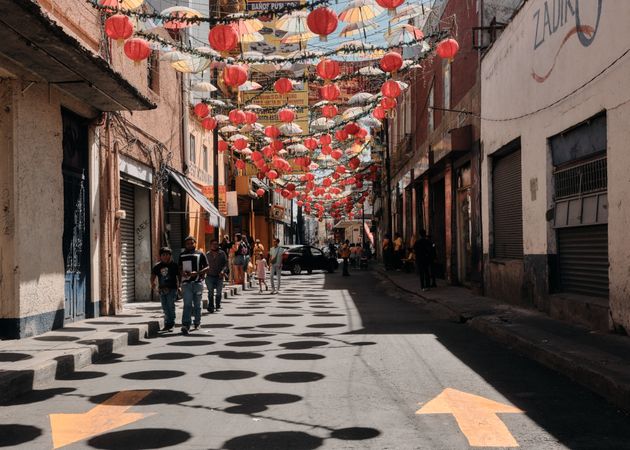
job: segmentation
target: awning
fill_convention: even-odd
[[[55,86],[100,111],[137,110],[153,109],[157,106],[121,75],[112,68],[109,63],[86,47],[79,41],[69,34],[43,11],[39,4],[32,0],[0,1],[0,55],[16,64],[16,71],[33,73]]]
[[[209,223],[216,227],[225,228],[225,218],[210,201],[195,185],[191,180],[184,175],[177,172],[167,167],[169,174],[187,193],[191,197],[209,214]]]
[[[252,177],[251,180],[253,185],[257,188],[261,188],[265,190],[266,191],[270,191],[271,188],[257,177]]]

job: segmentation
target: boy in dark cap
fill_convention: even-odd
[[[172,259],[172,252],[170,248],[163,246],[160,250],[160,261],[153,266],[151,278],[151,289],[158,289],[164,314],[165,321],[163,331],[172,331],[175,323],[175,303],[180,283],[179,268],[177,264]]]

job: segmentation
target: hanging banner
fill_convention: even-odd
[[[226,191],[227,216],[231,217],[238,216],[238,195],[236,191]]]

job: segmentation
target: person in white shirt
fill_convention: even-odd
[[[279,239],[275,238],[273,240],[273,245],[270,250],[271,278],[271,286],[272,290],[271,294],[280,293],[281,275],[282,267],[282,256],[285,250],[279,245],[280,243]],[[277,276],[277,288],[276,290],[275,281]]]

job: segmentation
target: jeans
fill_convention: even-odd
[[[277,275],[277,291],[280,291],[281,277],[282,266],[280,265],[272,265],[271,270],[271,285],[272,291],[276,291],[275,283],[274,282]]]
[[[205,281],[208,291],[208,310],[218,309],[221,307],[223,278],[218,276],[213,276],[207,275]],[[213,292],[216,288],[216,294]],[[213,293],[214,293],[214,302],[213,299]]]
[[[164,314],[165,323],[164,327],[167,329],[174,327],[176,315],[175,310],[175,302],[177,298],[177,289],[168,289],[160,293],[160,298],[162,307]]]
[[[349,276],[348,265],[349,258],[343,258],[343,271],[342,275],[345,276]]]
[[[191,325],[191,315],[194,311],[194,325],[199,326],[201,319],[201,309],[203,286],[201,282],[188,282],[182,284],[183,290],[183,305],[184,303],[182,319],[182,325],[189,328]]]
[[[421,289],[426,289],[430,287],[430,268],[429,263],[418,263],[417,261],[416,265],[417,271],[419,275],[420,279]]]

